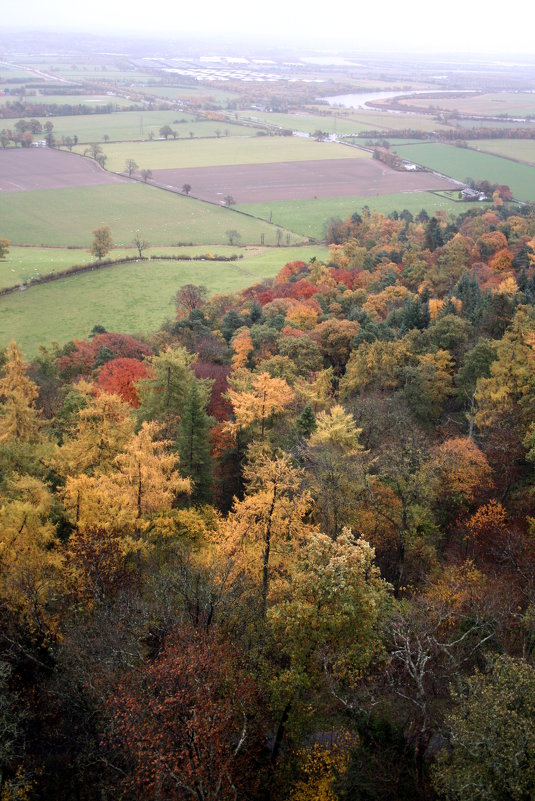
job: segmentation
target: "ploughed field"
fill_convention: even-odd
[[[180,190],[185,183],[191,185],[191,194],[200,199],[223,203],[226,196],[231,196],[236,203],[250,203],[266,201],[303,200],[325,197],[336,197],[373,196],[387,194],[458,188],[458,184],[448,179],[427,172],[403,172],[394,170],[371,158],[345,159],[337,160],[318,160],[261,164],[245,164],[213,166],[209,167],[153,170],[153,180],[161,185]]]
[[[23,149],[7,148],[0,151],[0,193],[6,193],[37,190],[95,186],[99,185],[123,183],[127,180],[120,176],[104,171],[96,162],[67,152],[44,148],[31,148]]]

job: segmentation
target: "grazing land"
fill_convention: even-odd
[[[462,181],[469,177],[476,179],[486,179],[493,183],[505,184],[509,185],[515,198],[526,201],[535,199],[535,168],[523,165],[495,156],[477,152],[469,148],[460,148],[452,145],[430,143],[417,145],[397,146],[392,149],[403,157],[412,160]]]
[[[133,143],[111,144],[102,147],[107,157],[107,168],[117,171],[122,171],[126,159],[134,159],[142,168],[157,169],[173,169],[222,165],[251,164],[366,157],[362,152],[331,142],[321,143],[302,138],[270,136],[224,137],[217,139],[186,139]],[[223,131],[225,124],[219,125]]]
[[[257,123],[267,123],[276,127],[305,132],[310,134],[319,131],[344,135],[369,130],[371,126],[346,119],[343,115],[327,114],[323,115],[303,113],[295,114],[285,114],[254,111],[256,112],[242,112],[240,116],[244,119]]]
[[[371,158],[364,158],[316,161],[282,162],[275,164],[223,166],[195,169],[169,170],[158,170],[154,172],[154,179],[161,183],[179,188],[185,183],[190,184],[196,197],[222,203],[224,197],[230,195],[239,203],[290,200],[312,200],[319,197],[370,196],[410,191],[421,191],[455,188],[454,182],[426,172],[407,172],[397,171]]]
[[[535,114],[535,95],[530,92],[493,92],[456,97],[445,95],[436,95],[432,98],[420,97],[402,99],[398,101],[402,106],[422,108],[426,107],[431,110],[440,109],[468,114],[491,116],[497,116],[507,114],[513,116],[519,116]]]
[[[218,245],[227,243],[226,230],[235,229],[240,233],[242,244],[260,244],[263,233],[266,245],[275,245],[277,240],[276,228],[262,221],[256,220],[228,209],[163,191],[141,183],[126,181],[122,184],[33,192],[19,192],[0,195],[0,218],[2,222],[2,234],[16,244],[89,247],[92,240],[92,230],[105,224],[110,227],[114,241],[119,246],[131,244],[137,230],[153,244],[168,245],[183,243]],[[291,236],[291,243],[301,240],[298,236]]]
[[[416,215],[424,208],[430,215],[439,210],[456,215],[465,207],[444,196],[430,192],[408,192],[371,197],[326,197],[315,200],[288,201],[242,204],[239,208],[257,216],[286,227],[305,236],[319,239],[325,236],[326,221],[332,217],[346,218],[356,211],[361,211],[364,206],[386,213],[406,209]]]
[[[286,261],[299,259],[307,261],[314,256],[323,260],[328,254],[326,247],[256,249],[250,253],[246,250],[244,259],[230,263],[203,261],[188,262],[170,261],[143,261],[79,275],[38,286],[0,298],[0,346],[4,348],[13,337],[30,358],[37,353],[39,343],[47,343],[54,340],[62,344],[76,337],[87,337],[96,324],[102,325],[111,330],[127,333],[154,330],[167,319],[174,317],[173,297],[179,287],[187,283],[206,285],[211,294],[233,292],[277,274]]]
[[[69,153],[47,148],[26,148],[22,149],[8,148],[0,151],[0,194],[25,192],[29,191],[119,184],[124,183],[126,179],[103,170],[95,161]],[[39,209],[34,210],[39,215]]]
[[[38,93],[39,94],[26,98],[32,102],[47,105],[69,105],[76,106],[80,105],[99,106],[127,107],[133,105],[132,101],[116,95],[97,94],[71,94],[73,95],[61,94],[55,95]],[[5,104],[9,101],[13,102],[17,98],[12,95],[0,96],[0,104]]]
[[[469,141],[469,147],[492,153],[500,156],[535,165],[535,140],[521,139],[522,140],[506,139],[492,139],[488,140]]]

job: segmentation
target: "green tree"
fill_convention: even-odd
[[[0,259],[4,259],[6,255],[7,256],[9,252],[10,242],[11,241],[6,238],[0,238]]]
[[[495,658],[488,673],[476,672],[467,682],[466,696],[453,693],[457,704],[446,720],[450,735],[450,750],[442,753],[433,771],[434,785],[440,796],[452,801],[526,801],[532,798],[535,785],[535,670],[525,661],[503,655]]]
[[[213,480],[213,467],[210,449],[209,434],[215,420],[206,414],[206,394],[201,392],[197,381],[193,381],[191,388],[181,419],[178,431],[178,447],[180,458],[181,472],[194,481],[193,494],[193,500],[200,502],[210,502]]]

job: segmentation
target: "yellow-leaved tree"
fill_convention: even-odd
[[[259,434],[262,441],[265,437],[266,427],[274,417],[282,412],[291,404],[295,397],[293,392],[285,380],[280,378],[272,378],[266,371],[256,375],[242,369],[236,377],[236,381],[230,380],[231,387],[228,392],[229,399],[233,407],[235,422],[227,424],[227,428],[235,433],[237,429],[250,429],[253,433]]]
[[[303,471],[294,468],[288,455],[271,457],[261,453],[243,470],[247,489],[243,500],[235,500],[231,513],[220,529],[225,549],[234,555],[239,566],[256,580],[260,579],[261,595],[261,614],[265,616],[270,585],[273,571],[278,572],[285,567],[297,543],[303,540],[313,530],[303,522],[311,506],[311,495],[303,486]]]

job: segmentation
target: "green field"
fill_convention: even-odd
[[[64,94],[52,95],[39,94],[33,95],[26,94],[25,101],[32,103],[36,103],[48,105],[58,104],[59,105],[87,105],[93,107],[111,104],[115,107],[127,107],[135,104],[134,102],[114,95],[98,94],[92,94],[82,95],[78,94],[68,95]],[[4,104],[9,101],[18,100],[19,96],[13,96],[5,95],[0,98],[0,104]]]
[[[432,116],[412,114],[403,114],[384,111],[358,111],[350,111],[348,118],[365,127],[365,130],[397,131],[406,129],[421,130],[426,132],[430,132],[444,130],[449,130],[449,127],[435,120]]]
[[[489,140],[485,140],[469,141],[469,148],[480,149],[498,155],[529,163],[535,165],[535,140],[522,139],[518,140],[512,139],[493,139]]]
[[[29,358],[35,355],[39,344],[46,344],[54,340],[62,344],[73,338],[87,337],[95,324],[100,324],[111,330],[127,333],[148,332],[157,329],[164,320],[174,316],[173,297],[179,287],[186,283],[204,284],[211,293],[236,291],[276,274],[286,262],[297,259],[308,260],[313,256],[323,259],[328,255],[325,247],[298,247],[262,250],[235,263],[199,262],[190,263],[155,261],[132,263],[60,280],[0,298],[0,346],[4,347],[14,337]]]
[[[311,133],[317,130],[344,135],[361,132],[367,130],[367,126],[348,120],[341,116],[327,115],[329,116],[306,114],[285,114],[262,112],[240,112],[240,117],[246,120],[257,123],[268,123],[274,126]]]
[[[455,98],[447,95],[438,96],[428,99],[418,97],[399,101],[403,106],[426,107],[435,109],[454,110],[464,114],[479,114],[493,116],[498,116],[504,114],[515,116],[520,116],[528,114],[535,114],[535,94],[528,92],[523,93],[517,92],[496,92]]]
[[[29,281],[33,279],[78,265],[94,262],[95,258],[87,248],[63,248],[28,246],[10,246],[8,255],[0,263],[0,289]],[[173,256],[178,255],[199,256],[214,255],[227,256],[236,255],[249,259],[257,256],[261,251],[267,257],[271,250],[254,246],[218,245],[214,247],[204,245],[176,247],[150,246],[144,250],[144,256]],[[135,247],[113,248],[108,257],[115,259],[138,256],[138,252]],[[274,256],[280,251],[274,250]]]
[[[319,143],[308,139],[293,137],[258,137],[253,135],[249,137],[223,137],[216,139],[171,140],[134,143],[108,144],[103,149],[108,158],[106,165],[111,171],[122,171],[126,159],[134,159],[141,168],[158,169],[166,169],[223,165],[271,163],[290,161],[367,157],[367,154],[333,143]],[[76,148],[77,152],[83,152],[83,148]],[[222,124],[221,131],[226,127]]]
[[[171,100],[176,99],[186,99],[193,98],[205,102],[211,99],[222,104],[229,100],[235,99],[239,95],[228,91],[195,84],[186,84],[175,86],[165,85],[159,86],[147,85],[136,90],[148,96],[151,95],[164,98]]]
[[[184,197],[136,182],[105,186],[12,193],[0,195],[0,218],[2,222],[2,234],[16,244],[27,244],[61,246],[90,246],[94,228],[107,224],[111,229],[113,238],[118,246],[131,244],[137,230],[150,242],[160,245],[171,245],[181,242],[186,243],[218,245],[227,243],[226,231],[233,228],[240,232],[243,244],[260,244],[261,233],[265,235],[265,245],[276,244],[276,227],[240,214],[230,209]],[[300,239],[292,235],[292,242]]]
[[[379,196],[346,198],[323,198],[315,200],[297,201],[285,201],[266,203],[243,204],[237,207],[262,218],[269,219],[271,213],[273,222],[311,238],[322,238],[325,234],[324,229],[326,221],[332,217],[346,218],[366,205],[371,209],[388,213],[395,210],[400,211],[406,209],[417,215],[424,207],[430,214],[440,209],[452,214],[457,214],[464,209],[460,204],[430,192],[412,192]]]
[[[486,179],[493,183],[506,184],[510,186],[515,197],[522,200],[535,200],[535,168],[516,163],[499,157],[477,152],[471,149],[459,148],[452,145],[427,143],[419,145],[397,146],[393,148],[396,153],[461,181],[469,177],[476,179]]]
[[[106,134],[111,141],[134,140],[146,141],[152,132],[153,137],[160,137],[159,129],[166,124],[177,132],[179,138],[190,139],[190,131],[197,137],[216,137],[219,130],[220,136],[225,136],[227,131],[232,136],[251,136],[254,131],[247,127],[205,120],[198,120],[194,115],[177,111],[144,111],[116,112],[108,114],[98,114],[46,117],[38,118],[43,126],[48,120],[54,124],[53,134],[59,142],[63,136],[77,136],[80,143],[103,142]],[[10,121],[10,128],[17,121]]]

